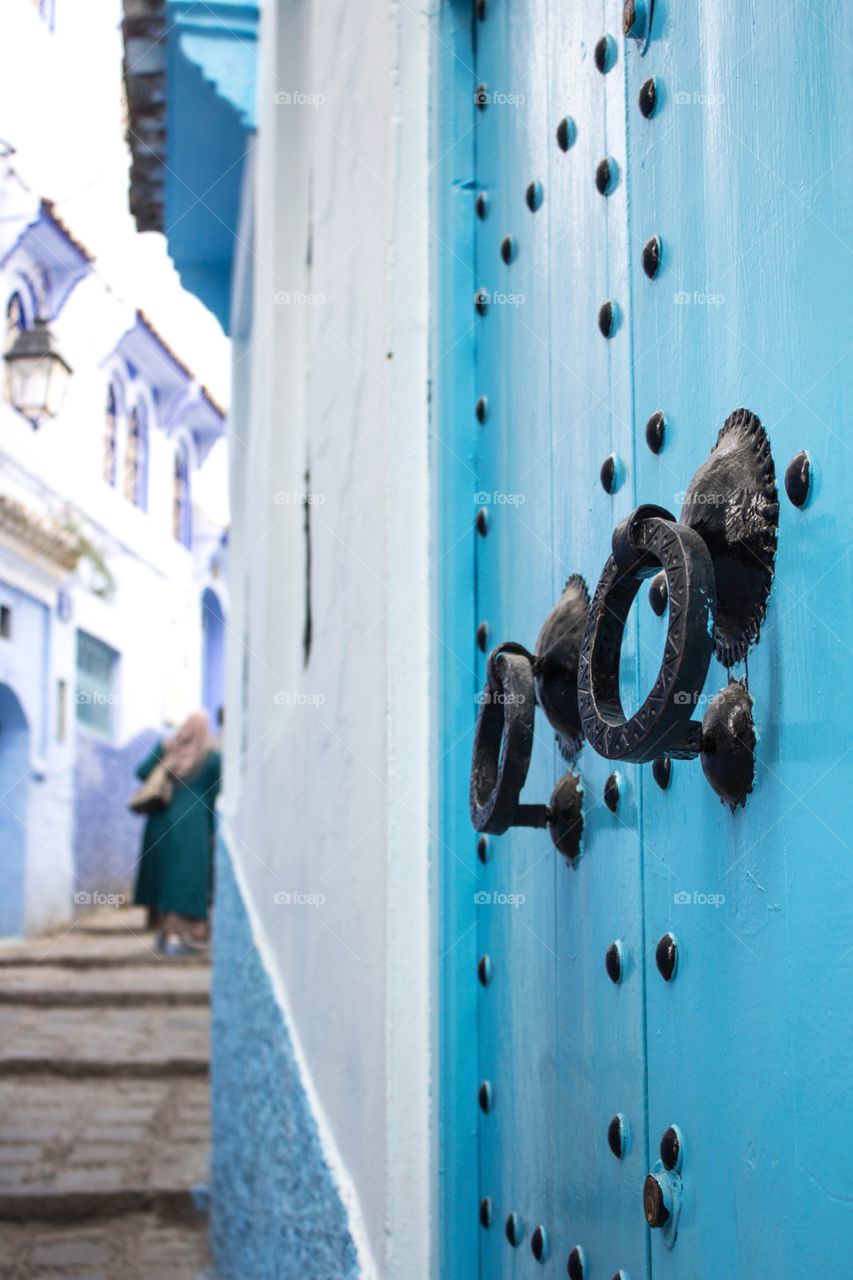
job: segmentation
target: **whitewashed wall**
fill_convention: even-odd
[[[252,296],[252,332],[238,321],[231,438],[234,533],[231,556],[232,629],[224,825],[258,941],[291,1026],[330,1161],[349,1206],[366,1273],[413,1280],[428,1274],[431,1212],[429,1081],[428,794],[429,785],[428,374],[428,18],[415,9],[377,2],[325,5],[283,0],[264,9],[253,229],[244,227],[238,279]],[[306,582],[310,582],[311,654],[305,654]]]

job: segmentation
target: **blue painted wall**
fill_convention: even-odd
[[[74,840],[75,892],[78,906],[85,907],[83,895],[130,893],[134,883],[144,821],[128,810],[128,799],[139,784],[134,771],[160,735],[153,729],[145,730],[121,748],[78,727],[77,732],[74,783]]]
[[[354,1280],[359,1273],[355,1249],[348,1231],[347,1218],[324,1159],[310,1107],[301,1082],[288,1031],[267,974],[255,948],[248,919],[223,841],[219,840],[216,862],[212,1005],[213,1020],[211,1069],[213,1102],[212,1238],[218,1272],[223,1280]]]
[[[229,323],[230,285],[244,158],[255,124],[255,49],[258,7],[245,3],[202,5],[172,1],[168,7],[168,99],[167,104],[166,231],[169,248],[184,287],[197,295],[215,314],[227,333]]]
[[[30,783],[30,767],[29,726],[19,701],[8,685],[0,684],[0,806],[0,937],[22,933],[24,924],[26,857],[26,825]]]
[[[216,732],[217,714],[223,706],[225,674],[225,620],[219,596],[208,587],[202,594],[203,672],[203,705],[210,717],[212,730]]]

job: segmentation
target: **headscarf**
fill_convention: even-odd
[[[165,743],[163,758],[165,765],[174,776],[183,780],[189,779],[199,772],[208,754],[214,747],[210,736],[208,714],[204,711],[197,711],[190,714],[175,735]]]

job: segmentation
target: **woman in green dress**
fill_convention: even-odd
[[[163,954],[184,955],[207,941],[215,803],[221,780],[221,757],[210,736],[208,715],[201,710],[190,715],[174,737],[159,742],[135,772],[143,782],[162,759],[173,781],[173,797],[168,807],[148,816],[145,824],[134,901],[148,908],[150,924],[160,930],[158,945]]]

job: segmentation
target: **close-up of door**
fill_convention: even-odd
[[[746,6],[482,1],[446,7],[442,198],[448,205],[437,253],[442,323],[438,443],[444,496],[438,545],[445,641],[440,815],[442,919],[440,986],[445,1021],[441,1079],[441,1274],[444,1280],[568,1274],[574,1280],[749,1280],[844,1275],[853,1254],[853,1138],[848,1097],[853,1059],[853,950],[849,928],[853,846],[844,808],[851,785],[851,435],[843,392],[851,377],[849,165],[845,115],[853,21],[840,5],[757,12]]]

